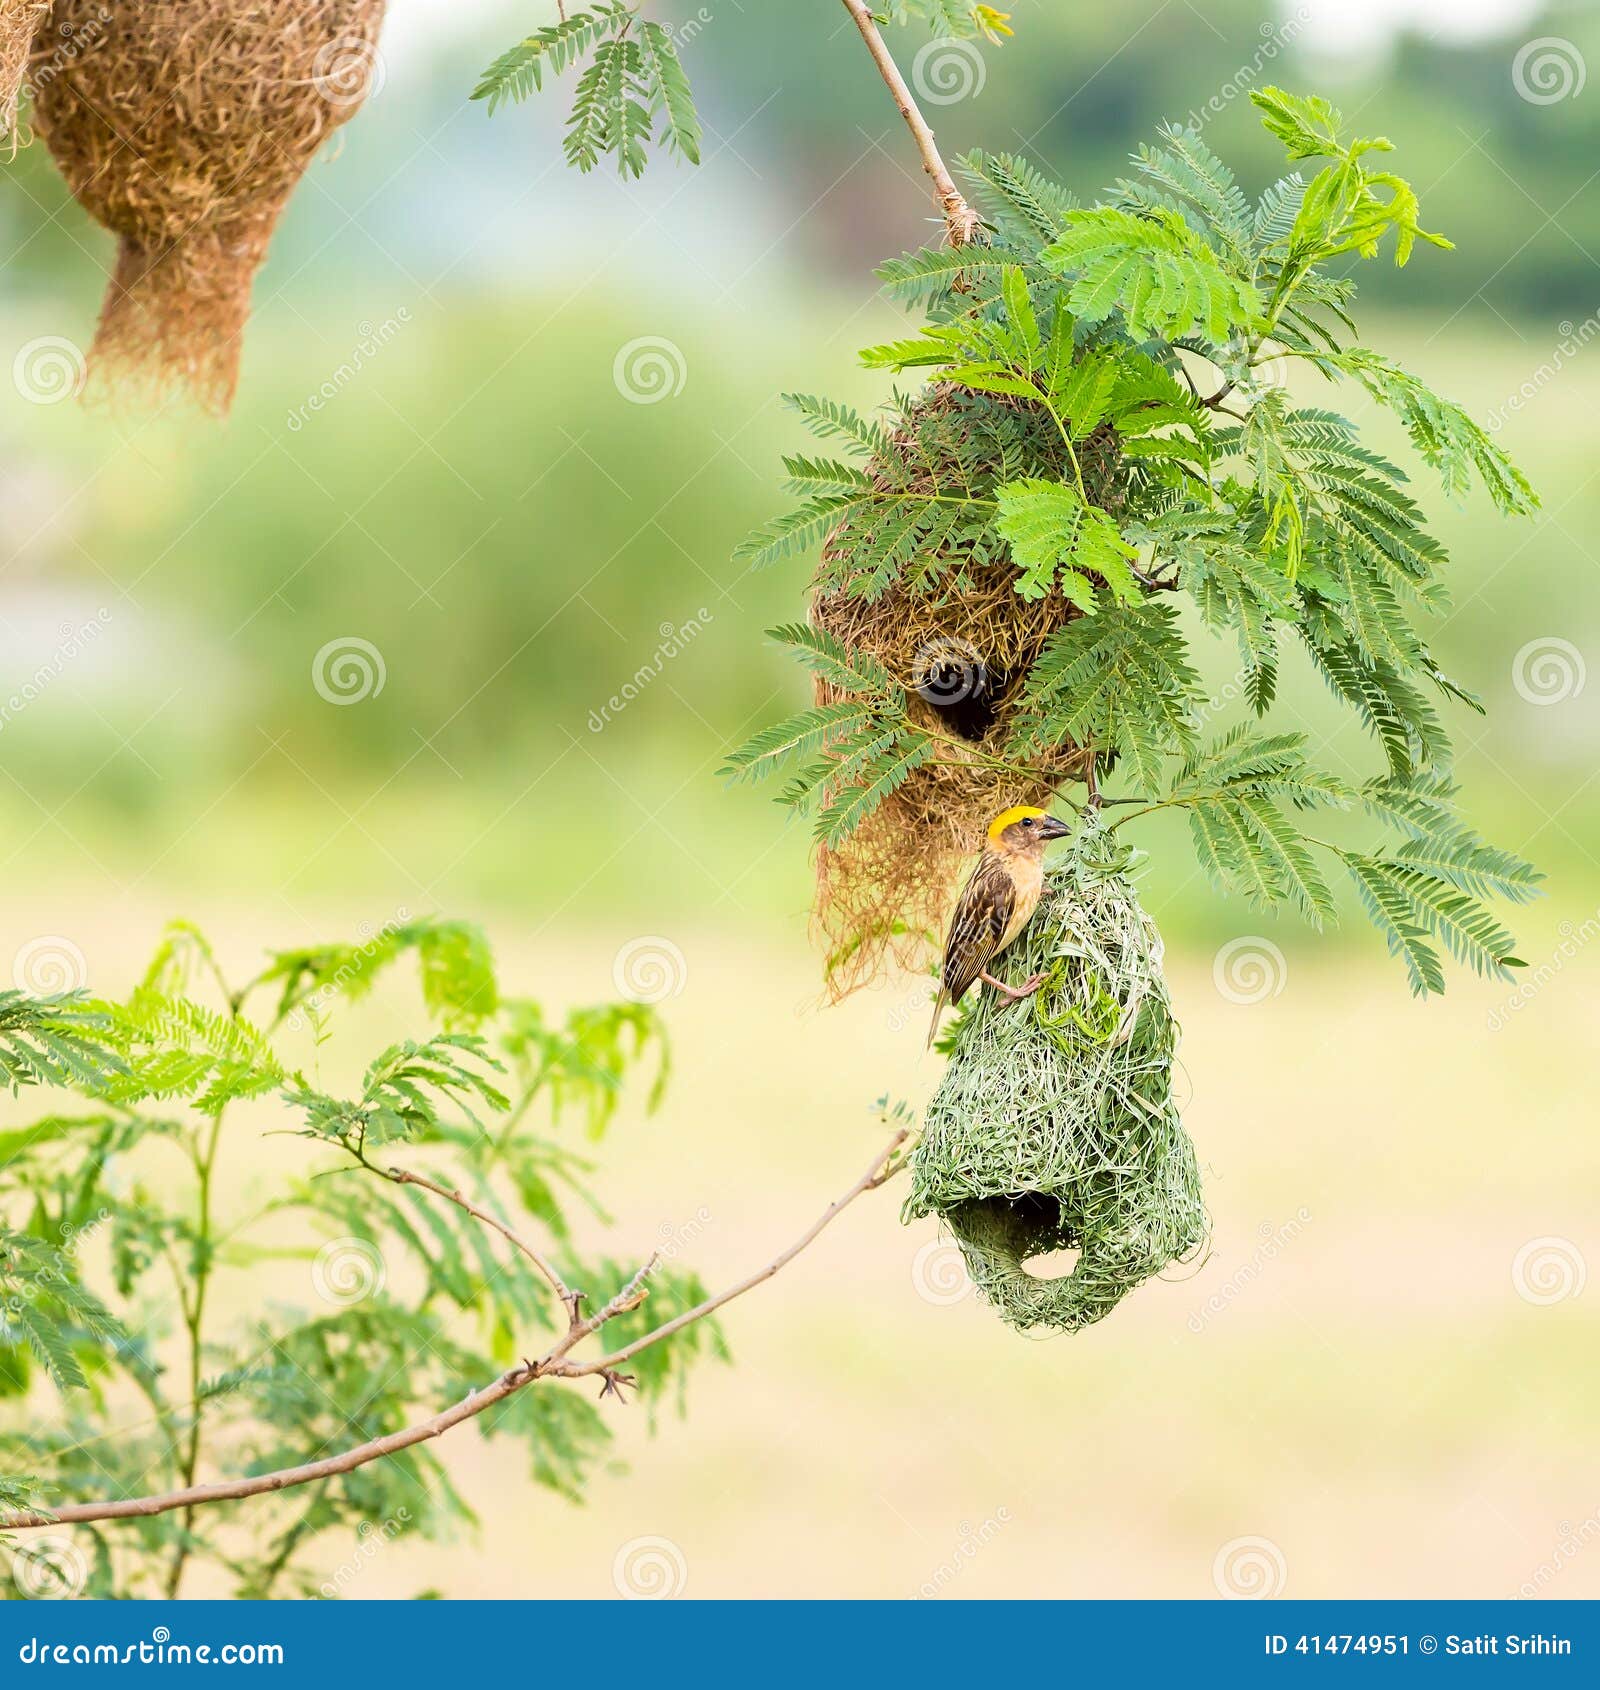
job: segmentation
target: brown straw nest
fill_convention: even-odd
[[[18,103],[34,33],[49,8],[49,0],[0,0],[0,138],[13,135],[16,129]]]
[[[233,395],[252,284],[282,210],[318,147],[363,102],[375,69],[384,0],[55,0],[54,23],[87,44],[35,90],[34,121],[74,194],[93,216],[119,237],[118,255],[90,357],[91,376],[129,379],[158,396],[178,387],[214,414],[225,414]]]
[[[1011,735],[1025,679],[1052,634],[1080,613],[1057,591],[1031,602],[1015,591],[1017,571],[1008,559],[944,558],[933,587],[920,589],[901,579],[876,598],[861,597],[850,574],[839,572],[840,534],[824,550],[810,599],[809,620],[853,651],[875,657],[907,691],[913,723],[942,737],[937,761],[920,767],[838,847],[817,849],[814,924],[825,957],[826,990],[832,1002],[882,978],[891,966],[924,972],[937,948],[959,868],[980,847],[988,821],[1011,804],[1045,804],[1063,784],[1084,777],[1086,756],[1070,743],[1035,761],[1039,778],[1026,782],[997,764]],[[1106,429],[1079,446],[1079,459],[1096,503],[1112,504],[1119,463],[1114,436]],[[891,438],[891,450],[926,452],[926,432],[914,449],[906,444],[920,417],[953,403],[948,390],[933,389],[910,408],[905,426]],[[818,704],[837,702],[847,695],[819,678],[814,689]]]

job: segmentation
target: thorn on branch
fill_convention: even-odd
[[[600,1393],[600,1400],[613,1396],[620,1402],[626,1402],[624,1387],[638,1388],[635,1375],[621,1373],[615,1369],[607,1368],[602,1373],[603,1384]]]

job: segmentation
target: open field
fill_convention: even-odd
[[[1290,964],[1279,994],[1254,1005],[1227,1001],[1214,986],[1210,954],[1186,951],[1173,965],[1191,1129],[1205,1164],[1216,1229],[1213,1255],[1182,1278],[1142,1289],[1106,1323],[1077,1339],[1030,1343],[1008,1333],[951,1279],[930,1227],[901,1228],[893,1188],[864,1199],[789,1270],[728,1313],[734,1367],[705,1366],[691,1383],[689,1415],[657,1429],[613,1406],[629,1474],[600,1476],[582,1509],[535,1490],[513,1453],[458,1430],[441,1450],[483,1523],[477,1536],[441,1547],[399,1538],[367,1561],[346,1595],[609,1596],[618,1549],[640,1537],[667,1538],[687,1570],[687,1594],[1211,1596],[1217,1552],[1238,1538],[1263,1539],[1283,1566],[1289,1595],[1508,1595],[1531,1582],[1550,1596],[1600,1595],[1592,1410],[1600,1369],[1595,1293],[1529,1302],[1512,1279],[1518,1251],[1543,1238],[1554,1279],[1525,1266],[1523,1288],[1545,1297],[1600,1260],[1600,1144],[1572,1054],[1587,1047],[1600,1002],[1592,968],[1567,962],[1495,1033],[1487,1026],[1506,989],[1458,980],[1444,1001],[1412,1006],[1389,971]],[[617,1219],[613,1250],[640,1256],[673,1229],[713,1284],[738,1277],[779,1249],[857,1174],[879,1139],[870,1101],[884,1091],[920,1101],[935,1073],[920,1051],[924,1010],[892,990],[821,1011],[800,936],[783,948],[707,928],[673,930],[686,964],[684,991],[664,1005],[675,1039],[675,1083],[656,1119],[627,1108],[604,1149],[600,1185]],[[626,926],[545,930],[491,917],[504,981],[564,1001],[603,996]],[[155,933],[157,909],[84,902],[70,915],[94,944],[94,984],[126,985]],[[229,1205],[258,1202],[273,1174],[305,1166],[300,1140],[257,1137],[241,1115],[225,1181]],[[192,909],[240,968],[282,931],[283,912],[224,901]],[[268,1298],[308,1303],[307,1266],[291,1262],[219,1279],[221,1305],[243,1315]],[[398,982],[348,1013],[357,1052],[418,1028],[418,1007]],[[312,911],[323,935],[353,928],[366,911],[329,906]],[[32,919],[11,893],[0,906],[7,932]],[[1527,949],[1542,959],[1546,911]]]

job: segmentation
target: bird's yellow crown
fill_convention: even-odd
[[[997,844],[1005,830],[1013,824],[1027,818],[1041,818],[1048,812],[1038,807],[1018,805],[1008,808],[996,816],[989,825],[987,832],[989,841]]]

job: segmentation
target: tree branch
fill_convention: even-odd
[[[558,1298],[571,1312],[575,1311],[575,1298],[579,1295],[567,1287],[558,1271],[550,1261],[492,1214],[465,1197],[460,1190],[447,1188],[421,1175],[396,1167],[381,1169],[363,1160],[362,1164],[396,1185],[415,1185],[428,1190],[453,1203],[500,1234],[533,1263],[550,1285]]]
[[[958,247],[973,242],[979,229],[979,217],[961,194],[937,147],[933,131],[922,114],[909,87],[889,51],[866,0],[842,0],[855,23],[916,144],[926,173],[931,177],[951,246]]]
[[[566,1360],[569,1351],[607,1321],[644,1300],[645,1280],[658,1259],[654,1256],[604,1308],[585,1320],[574,1320],[568,1332],[538,1361],[522,1364],[428,1420],[323,1459],[261,1475],[201,1485],[144,1497],[65,1505],[51,1512],[21,1512],[0,1518],[0,1531],[117,1519],[142,1518],[217,1502],[239,1500],[333,1477],[437,1437],[538,1380],[553,1377],[577,1378],[611,1371],[620,1362],[705,1317],[773,1276],[805,1249],[858,1196],[883,1184],[900,1166],[893,1158],[910,1133],[901,1127],[847,1193],[835,1200],[802,1236],[756,1273],[599,1361],[575,1364]],[[438,1186],[432,1188],[453,1201],[466,1201]],[[414,1177],[407,1183],[432,1184]]]

